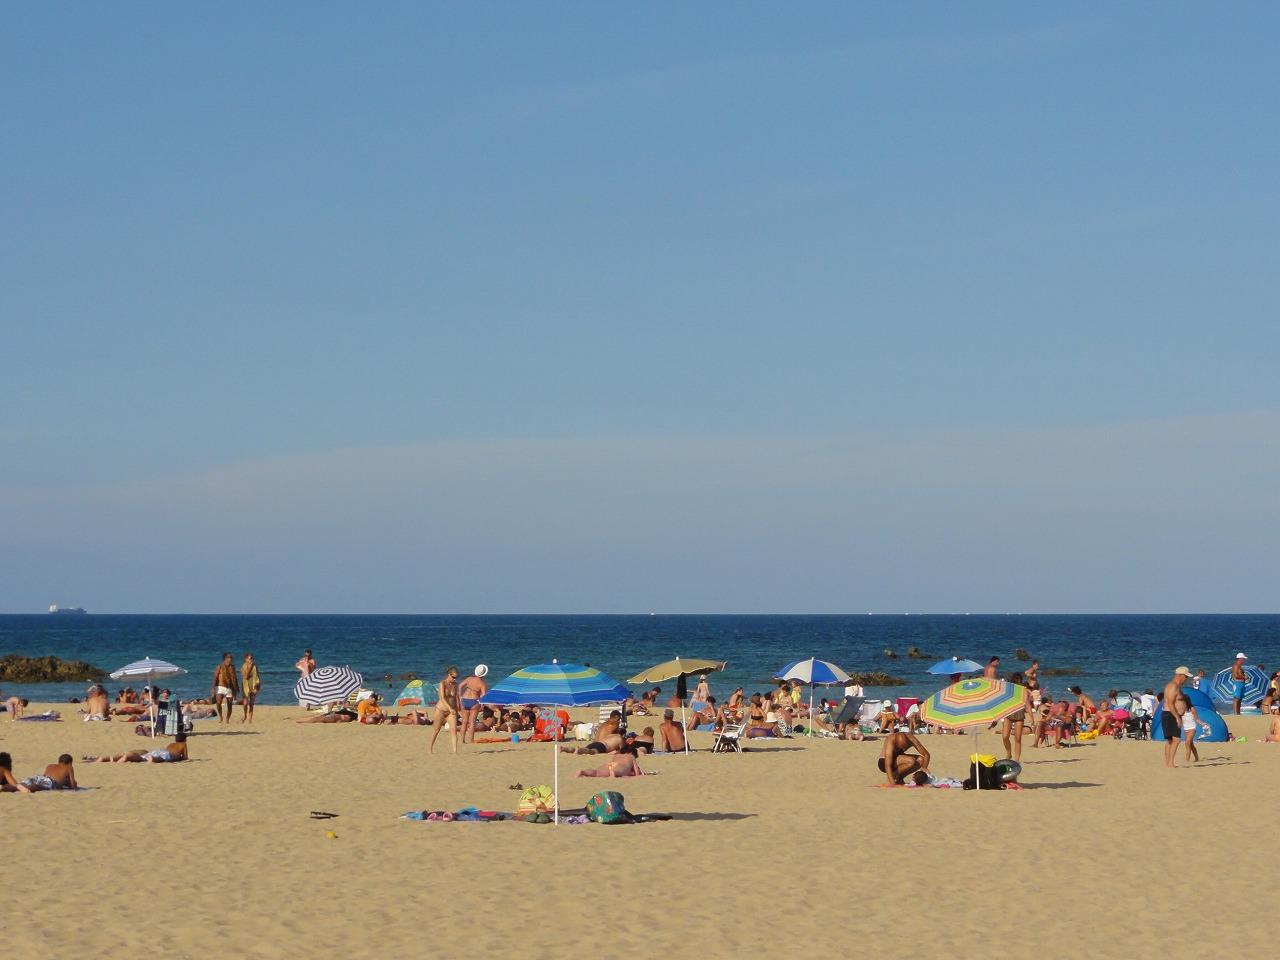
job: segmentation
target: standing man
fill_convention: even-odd
[[[246,652],[241,670],[242,678],[243,708],[242,723],[248,722],[252,723],[255,702],[261,688],[260,674],[254,656],[251,652]]]
[[[239,683],[231,652],[225,652],[221,662],[216,669],[213,680],[213,697],[220,723],[229,723],[234,706]]]
[[[1204,669],[1202,668],[1198,668],[1191,682],[1193,688],[1199,690],[1203,688],[1207,681]]]
[[[476,666],[474,674],[461,682],[458,689],[461,711],[462,731],[461,738],[463,743],[474,742],[475,724],[480,708],[480,700],[487,692],[487,684],[485,680],[488,670],[487,665],[481,664]]]
[[[1161,731],[1165,739],[1164,755],[1166,768],[1175,768],[1174,760],[1181,736],[1182,718],[1184,710],[1181,688],[1193,675],[1187,666],[1178,666],[1172,678],[1166,685],[1163,692],[1161,719]]]
[[[1241,714],[1242,702],[1247,684],[1248,677],[1244,669],[1244,665],[1247,658],[1243,652],[1238,652],[1231,668],[1233,707],[1233,713],[1237,716]]]
[[[999,656],[992,656],[984,669],[983,676],[987,679],[997,679],[1000,662]]]
[[[295,664],[295,668],[299,670],[301,680],[316,670],[316,662],[313,657],[311,649],[306,649],[303,655]],[[298,705],[308,709],[310,704],[300,700]]]

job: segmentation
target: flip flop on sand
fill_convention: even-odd
[[[313,810],[310,813],[310,818],[314,820],[332,819],[338,817],[338,814],[329,812]]]

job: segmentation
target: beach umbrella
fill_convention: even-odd
[[[949,675],[980,672],[984,669],[981,665],[971,660],[953,657],[938,662],[927,669],[927,673],[937,675]]]
[[[795,661],[785,666],[773,679],[789,681],[798,681],[809,685],[809,723],[808,735],[812,737],[813,699],[813,686],[821,685],[845,684],[851,680],[850,675],[832,663],[812,658]]]
[[[1269,686],[1269,679],[1265,671],[1254,665],[1248,665],[1243,668],[1246,675],[1244,695],[1240,698],[1243,704],[1255,704],[1264,698]],[[1232,679],[1232,670],[1228,667],[1217,673],[1209,685],[1207,692],[1216,700],[1230,704],[1235,698],[1235,683]]]
[[[1007,718],[1025,707],[1027,696],[1027,688],[1004,680],[984,678],[967,678],[959,681],[933,694],[920,705],[920,717],[925,723],[951,730],[974,728],[976,750],[977,729],[991,725]],[[978,780],[975,760],[975,785]]]
[[[627,682],[635,684],[658,683],[691,675],[723,670],[727,665],[727,661],[693,658],[678,657],[655,665],[630,678]],[[681,697],[681,723],[686,728],[685,745],[685,754],[689,752],[684,698]]]
[[[362,686],[363,677],[348,666],[324,666],[297,680],[294,689],[296,698],[303,703],[322,705],[345,700]]]
[[[144,680],[147,685],[152,685],[156,680],[169,678],[186,674],[186,670],[166,661],[147,657],[141,660],[128,664],[109,674],[112,679]],[[151,735],[155,738],[157,721],[156,712],[157,708],[155,692],[152,691],[149,711],[151,715],[152,724]]]
[[[504,706],[525,705],[569,707],[623,701],[630,695],[627,688],[595,668],[570,663],[560,664],[554,660],[550,663],[523,668],[493,686],[479,701],[484,704]],[[553,819],[558,824],[559,798],[558,775],[558,761],[560,750],[557,721],[552,727],[554,812]]]

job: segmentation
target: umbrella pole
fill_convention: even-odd
[[[974,755],[973,768],[975,783],[975,790],[981,790],[979,770],[980,762],[978,758],[977,744],[978,740],[978,728],[974,727],[973,735],[974,743]]]
[[[687,726],[687,720],[684,701],[682,698],[681,703],[682,726],[684,727],[683,735],[684,741],[684,753],[688,756],[689,750],[689,730]]]
[[[814,716],[813,711],[813,686],[811,683],[810,688],[809,706],[808,731],[808,735],[811,739],[813,735],[813,720]]]
[[[560,751],[560,745],[555,735],[553,735],[552,744],[554,758],[553,763],[553,789],[554,793],[553,800],[553,824],[558,825],[559,801],[558,770],[558,759]]]

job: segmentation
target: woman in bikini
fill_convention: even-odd
[[[450,722],[452,737],[452,749],[455,754],[458,750],[460,705],[459,703],[457,678],[460,672],[456,666],[449,666],[437,688],[437,700],[434,711],[433,724],[434,728],[429,747],[429,753],[433,752],[435,743],[445,723]]]

